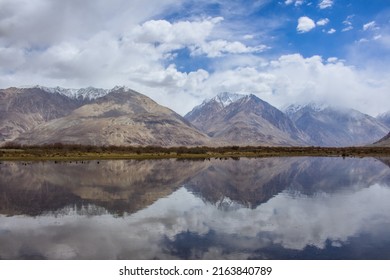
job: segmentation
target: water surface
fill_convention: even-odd
[[[192,161],[186,160],[109,161],[65,162],[0,162],[0,259],[390,259],[390,169],[385,160],[369,158],[357,159],[296,157],[292,158],[278,158]]]

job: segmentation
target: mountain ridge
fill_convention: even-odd
[[[245,145],[263,145],[267,144],[272,145],[305,145],[304,136],[287,117],[285,114],[276,108],[252,94],[247,95],[234,95],[240,97],[226,105],[218,102],[218,95],[214,98],[204,101],[201,105],[196,107],[190,112],[184,116],[188,120],[199,129],[214,139],[234,144]]]
[[[146,96],[123,86],[117,86],[111,89],[104,89],[91,87],[76,89],[69,89],[58,87],[32,86],[34,87],[13,87],[6,89],[0,89],[0,145],[13,140],[26,145],[55,143],[97,145],[128,145],[195,146],[208,145],[212,146],[243,145],[296,146],[314,145],[319,146],[350,146],[371,144],[385,137],[389,130],[384,121],[390,114],[383,114],[375,118],[352,109],[313,103],[291,105],[280,110],[253,94],[243,94],[222,92],[212,98],[206,99],[183,117],[170,109],[162,106]]]
[[[21,131],[11,140],[24,145],[37,145],[57,143],[91,145],[132,145],[136,146],[143,145],[176,146],[193,146],[209,144],[209,137],[203,134],[182,117],[173,111],[158,104],[146,96],[125,87],[115,87],[106,94],[91,100],[66,97],[57,92],[46,92],[42,88],[22,89],[16,90],[25,93],[37,92],[44,96],[50,96],[76,104],[64,114],[54,118],[35,123],[27,129]],[[28,102],[28,98],[21,98],[24,103]],[[61,103],[56,105],[61,108]]]
[[[386,126],[373,117],[350,108],[318,105],[312,103],[299,107],[292,105],[284,110],[296,125],[309,136],[309,143],[312,145],[336,147],[347,146],[367,145],[372,143],[383,137],[389,131]]]

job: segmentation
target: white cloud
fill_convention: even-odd
[[[345,103],[367,112],[382,111],[390,105],[385,93],[390,91],[390,87],[375,70],[368,74],[363,71],[345,65],[339,61],[330,65],[322,61],[315,63],[315,57],[304,58],[300,55],[284,56],[275,59],[272,63],[263,56],[255,55],[269,48],[255,40],[263,35],[244,28],[238,37],[230,33],[221,17],[209,18],[194,17],[190,19],[173,22],[158,19],[165,11],[180,5],[177,0],[160,0],[140,1],[114,0],[109,3],[105,0],[67,1],[33,0],[0,0],[0,87],[36,84],[77,88],[89,86],[111,88],[116,85],[126,85],[153,98],[158,102],[184,114],[206,97],[210,97],[221,91],[254,92],[276,106],[306,99],[333,99],[335,95],[346,94]],[[184,71],[179,62],[174,59],[178,50],[187,50],[194,59],[207,57],[210,68],[206,71],[200,67]],[[315,22],[306,16],[298,20],[297,30],[301,33],[308,32],[317,26]],[[377,44],[389,49],[390,44],[389,33],[381,32],[382,36],[371,34]],[[295,69],[287,60],[295,58]],[[306,70],[308,68],[316,69],[318,75]],[[318,25],[326,22],[325,18],[318,21]],[[373,27],[369,22],[366,30]],[[388,72],[381,71],[384,78]],[[378,80],[368,84],[367,80]],[[275,20],[272,25],[281,24]]]
[[[300,33],[305,33],[310,31],[316,27],[316,25],[314,21],[311,18],[304,16],[298,19],[297,31]]]
[[[343,27],[342,32],[346,32],[352,30],[353,28],[353,26],[348,26],[344,28]]]
[[[254,35],[250,34],[247,34],[243,36],[243,39],[248,40],[250,40],[254,38]]]
[[[369,40],[365,38],[361,38],[358,42],[359,43],[368,43],[369,41]]]
[[[129,39],[139,43],[155,44],[158,50],[165,53],[184,48],[189,48],[192,55],[206,55],[209,57],[218,57],[227,54],[234,54],[256,52],[260,52],[267,48],[265,45],[261,45],[253,47],[247,46],[238,41],[229,41],[221,39],[211,41],[210,36],[215,26],[224,19],[220,17],[215,18],[210,18],[199,22],[195,21],[191,22],[187,21],[182,21],[174,23],[171,23],[165,20],[154,20],[148,21],[143,24],[136,27],[133,31]],[[253,35],[247,35],[245,39],[253,38]]]
[[[331,34],[333,34],[337,31],[333,28],[332,28],[326,33]]]
[[[333,0],[321,0],[319,4],[318,5],[320,9],[324,9],[329,8],[333,6],[334,2]]]
[[[380,29],[377,26],[375,21],[372,21],[363,25],[363,30],[365,31],[369,30],[373,30]]]
[[[207,71],[200,69],[189,72],[183,72],[173,63],[174,51],[186,48],[192,51],[192,55],[204,55],[210,57],[218,57],[229,54],[257,53],[266,49],[264,45],[247,46],[236,40],[230,41],[213,34],[215,27],[224,20],[220,17],[169,22],[165,20],[145,20],[176,4],[175,0],[144,2],[137,0],[133,1],[115,0],[111,3],[101,0],[94,1],[88,0],[81,4],[68,2],[55,2],[47,0],[37,0],[31,1],[23,0],[9,1],[5,0],[0,3],[1,11],[7,11],[10,17],[0,20],[0,88],[29,84],[41,84],[47,86],[58,86],[75,88],[90,86],[111,88],[116,85],[126,85],[150,96],[160,103],[182,112],[196,104],[188,102],[188,96],[201,89],[204,81],[209,75]],[[69,12],[66,17],[61,13],[55,15],[55,11]],[[28,27],[24,18],[32,19]],[[221,36],[230,37],[225,31]],[[42,24],[49,20],[53,24]]]
[[[189,22],[191,21],[182,21],[174,23],[173,24],[165,20],[150,20],[137,27],[132,31],[136,42],[165,44],[177,46],[182,46],[194,44],[202,44],[211,33],[215,25],[221,22],[224,19],[220,17],[216,17],[197,22],[197,21]]]
[[[345,65],[343,61],[331,58],[326,62],[319,56],[305,58],[298,54],[286,55],[272,61],[266,62],[256,61],[251,64],[249,56],[246,66],[241,62],[233,68],[228,65],[211,74],[202,84],[202,95],[190,102],[196,106],[205,98],[209,98],[220,92],[227,91],[242,93],[253,93],[266,101],[279,108],[294,103],[300,103],[315,102],[333,105],[343,104],[369,114],[375,115],[379,112],[387,111],[390,106],[390,101],[387,96],[390,88],[390,83],[386,77],[379,78],[375,72],[358,70],[354,67]]]
[[[328,24],[330,22],[328,18],[323,18],[325,19],[320,19],[319,22],[318,20],[316,24],[319,26],[324,26]]]
[[[30,48],[40,47],[40,48],[63,41],[67,41],[71,39],[86,38],[103,30],[111,32],[116,35],[122,34],[130,27],[160,13],[166,9],[171,8],[178,5],[176,0],[168,0],[164,1],[152,0],[147,3],[141,0],[135,0],[130,2],[126,0],[114,0],[109,3],[104,0],[87,0],[80,2],[75,0],[65,1],[37,0],[2,0],[0,10],[7,12],[7,16],[0,19],[0,26],[1,34],[0,43],[5,40],[14,45]]]
[[[214,41],[206,42],[198,46],[192,48],[192,55],[200,55],[205,54],[209,57],[219,57],[226,53],[235,54],[252,53],[261,52],[268,48],[264,45],[254,47],[250,47],[246,46],[240,42],[234,41],[236,42],[230,42],[223,40],[216,40]]]
[[[306,1],[302,0],[286,0],[285,3],[285,5],[290,5],[294,3],[294,6],[299,6],[304,5],[302,4]]]
[[[328,63],[335,63],[339,61],[340,60],[336,57],[329,57],[327,60]]]

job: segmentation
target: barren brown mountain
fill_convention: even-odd
[[[222,93],[214,98],[203,103],[195,108],[184,117],[215,140],[222,141],[232,144],[239,145],[261,145],[284,146],[298,146],[306,145],[305,136],[284,113],[254,95],[241,95],[226,93]]]
[[[20,144],[35,145],[55,143],[93,145],[108,145],[127,146],[131,145],[188,146],[204,145],[209,144],[209,137],[199,131],[178,114],[169,109],[158,104],[144,95],[123,87],[116,87],[106,95],[92,100],[63,117],[57,118],[42,124],[22,134],[15,140]]]
[[[62,117],[67,115],[82,104],[82,101],[77,99],[73,99],[59,93],[52,93],[37,87],[31,88],[16,88],[0,89],[0,145],[7,141],[13,141],[21,134],[34,128],[39,125],[54,119]]]

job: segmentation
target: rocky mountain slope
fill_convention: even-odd
[[[244,95],[228,93],[222,93],[196,107],[183,118],[171,110],[158,104],[146,96],[124,87],[116,87],[109,90],[93,88],[76,89],[54,88],[35,86],[31,87],[0,89],[0,146],[11,141],[23,144],[36,144],[55,143],[95,145],[155,145],[164,146],[235,145],[256,145],[297,146],[307,145],[326,146],[346,146],[370,144],[384,137],[390,129],[387,124],[390,119],[390,114],[384,114],[375,118],[351,109],[343,109],[311,104],[304,106],[289,106],[284,113],[254,95]]]
[[[225,143],[240,145],[305,145],[305,136],[284,113],[254,95],[242,95],[223,93],[210,100],[207,100],[195,108],[185,116],[187,120],[214,139]]]
[[[378,141],[373,144],[375,146],[386,147],[390,147],[390,131],[389,133]]]
[[[309,136],[309,142],[311,145],[326,146],[349,146],[370,144],[384,136],[389,130],[386,126],[375,118],[352,109],[339,108],[324,106],[319,106],[315,104],[309,104],[304,106],[290,105],[285,111],[286,113],[296,125],[300,129]]]
[[[130,145],[189,146],[209,144],[209,138],[200,132],[178,114],[169,109],[158,104],[144,95],[123,87],[117,87],[102,96],[92,100],[88,100],[87,104],[79,107],[67,115],[42,124],[22,134],[15,140],[19,143],[31,145],[61,142],[65,144],[104,145]]]
[[[0,89],[0,144],[5,142],[14,140],[21,134],[41,124],[57,118],[65,116],[83,104],[83,101],[79,99],[73,99],[57,92],[50,92],[38,87],[32,88],[16,88]]]

